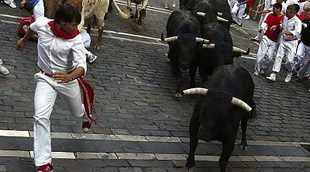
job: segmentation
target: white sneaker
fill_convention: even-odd
[[[292,77],[292,72],[289,72],[286,77],[285,80],[285,82],[288,82],[286,83],[290,82],[290,81]]]
[[[255,70],[253,74],[256,76],[259,76],[259,72]]]
[[[167,9],[169,9],[168,4],[166,2],[164,8]]]
[[[11,0],[4,0],[4,3],[10,6],[10,7],[15,9],[16,7],[16,5],[14,1],[13,0],[9,1]]]
[[[243,19],[247,20],[251,18],[250,17],[249,15],[245,15],[247,16],[243,17]]]
[[[93,54],[89,53],[91,54],[86,54],[86,58],[89,64],[93,63],[97,58],[97,56]]]
[[[8,75],[9,74],[9,70],[5,67],[2,65],[0,65],[0,73],[4,75]]]
[[[173,8],[175,8],[176,4],[175,5],[175,0],[173,0],[172,5]]]
[[[265,78],[271,81],[276,81],[276,74],[275,73],[271,73],[269,77],[267,77]]]

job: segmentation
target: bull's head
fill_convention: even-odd
[[[192,34],[185,34],[177,36],[167,37],[169,38],[164,38],[163,34],[162,32],[161,39],[162,41],[166,42],[176,50],[177,51],[173,53],[176,53],[179,58],[179,64],[181,68],[185,69],[189,67],[189,66],[195,58],[197,51],[198,45],[204,43],[209,43],[209,40],[204,39],[202,38],[196,37]]]
[[[252,109],[248,104],[241,100],[237,98],[233,97],[228,93],[222,91],[210,90],[203,88],[193,88],[182,91],[186,95],[197,94],[205,96],[195,105],[194,113],[199,113],[200,129],[199,127],[198,137],[207,141],[214,140],[220,131],[221,127],[219,125],[225,125],[224,121],[228,118],[229,115],[235,115],[231,114],[234,107],[238,107],[248,112],[250,112]]]

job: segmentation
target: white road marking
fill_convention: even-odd
[[[151,160],[172,161],[186,161],[188,154],[174,154],[152,153],[133,153],[111,152],[108,153],[106,152],[52,152],[53,159],[73,159],[71,160],[80,159],[99,159],[106,160],[104,159],[117,160]],[[230,156],[230,162],[241,162],[239,161],[246,162],[310,162],[310,157],[292,156]],[[33,151],[24,151],[4,150],[0,150],[0,157],[12,157],[33,158]],[[205,155],[195,155],[196,161],[212,161],[216,162],[219,160],[219,156]]]
[[[69,139],[86,140],[119,141],[125,141],[148,142],[152,142],[175,143],[187,143],[189,142],[189,138],[183,137],[174,137],[156,136],[152,136],[130,135],[124,135],[114,134],[110,135],[106,134],[92,134],[78,133],[56,132],[51,132],[51,134],[52,138],[57,139]],[[301,147],[301,145],[310,145],[310,142],[285,142],[267,141],[251,140],[247,140],[249,145],[272,146],[286,146]],[[14,137],[29,138],[33,137],[33,131],[11,130],[0,130],[0,137]],[[201,143],[205,143],[207,142],[201,141],[199,142]],[[217,142],[213,142],[211,143],[220,144]],[[235,141],[238,143],[241,141]]]

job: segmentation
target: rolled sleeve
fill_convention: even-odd
[[[81,37],[78,42],[77,40],[77,43],[72,47],[73,63],[73,64],[77,67],[75,68],[80,67],[84,68],[84,75],[86,75],[87,67],[87,65],[85,53],[85,48],[83,44]]]
[[[36,20],[30,25],[30,29],[34,31],[34,32],[38,32],[41,26],[43,26],[47,24],[47,23],[51,20],[45,17],[40,17]]]

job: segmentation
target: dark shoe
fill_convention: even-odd
[[[52,172],[54,168],[53,164],[49,163],[44,165],[43,165],[36,168],[36,171],[39,172]]]

